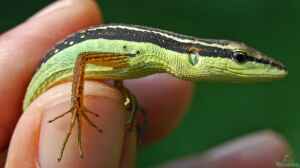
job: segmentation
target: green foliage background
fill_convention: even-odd
[[[115,22],[139,24],[157,27],[200,37],[227,39],[243,41],[283,61],[289,69],[289,76],[284,80],[275,82],[246,85],[218,84],[200,82],[196,84],[193,101],[188,113],[179,128],[174,131],[169,137],[159,143],[147,147],[140,152],[138,163],[139,167],[148,167],[189,154],[201,152],[225,141],[257,130],[272,129],[286,137],[296,153],[296,159],[300,161],[300,125],[299,96],[300,92],[299,83],[299,71],[300,59],[299,55],[300,19],[300,0],[253,0],[249,1],[243,0],[187,0],[183,1],[177,0],[98,0],[103,10],[105,22]],[[50,0],[35,0],[3,1],[0,6],[0,31],[2,32],[16,25],[32,15],[38,10],[51,2]]]

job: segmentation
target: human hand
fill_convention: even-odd
[[[68,143],[62,162],[57,162],[57,157],[70,120],[67,116],[49,125],[48,121],[64,111],[70,106],[71,83],[69,82],[55,86],[36,99],[24,114],[21,113],[22,101],[27,86],[41,58],[54,43],[60,40],[70,33],[89,26],[101,23],[101,15],[94,1],[90,0],[62,0],[51,5],[22,24],[0,36],[0,94],[1,117],[0,148],[3,152],[8,144],[16,122],[19,120],[10,143],[5,167],[11,168],[23,167],[134,167],[136,151],[136,135],[134,131],[127,135],[128,143],[123,143],[124,128],[126,117],[122,110],[122,104],[119,92],[103,83],[90,81],[85,83],[85,104],[90,110],[99,114],[100,118],[92,118],[104,132],[100,134],[88,125],[83,124],[83,135],[84,159],[80,159],[75,137],[73,135]],[[150,127],[145,136],[145,144],[160,139],[169,133],[177,124],[185,111],[191,96],[191,83],[174,79],[166,75],[155,75],[143,79],[133,80],[126,83],[129,88],[137,97],[141,105],[149,115]],[[167,166],[186,167],[191,164],[195,167],[244,167],[258,167],[268,168],[275,167],[275,162],[281,159],[288,149],[286,143],[278,136],[269,132],[257,134],[225,147],[219,148],[192,160],[176,162]]]

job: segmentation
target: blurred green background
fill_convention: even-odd
[[[298,74],[300,62],[299,52],[300,22],[300,0],[294,0],[278,1],[274,0],[229,0],[223,1],[217,0],[104,0],[99,1],[104,12],[104,18],[106,22],[115,22],[139,24],[166,29],[182,33],[201,37],[227,39],[242,41],[284,62],[288,66],[289,74],[285,80],[268,83],[245,85],[222,84],[197,82],[193,101],[188,113],[179,128],[174,131],[170,136],[159,143],[149,146],[141,151],[138,161],[138,167],[147,167],[155,165],[190,154],[202,152],[216,145],[236,137],[259,130],[272,129],[286,137],[294,150],[298,161],[300,161],[300,113],[299,109],[300,79]],[[0,8],[0,33],[13,27],[27,18],[52,1],[48,0],[20,1],[2,1]]]

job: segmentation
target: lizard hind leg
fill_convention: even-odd
[[[128,113],[128,118],[126,122],[126,129],[129,131],[131,131],[136,128],[139,141],[140,142],[142,141],[144,137],[143,137],[145,129],[147,128],[147,119],[146,112],[140,106],[138,102],[136,97],[124,86],[122,81],[118,80],[114,82],[114,86],[121,92],[123,96],[123,100],[125,109]],[[140,115],[141,115],[142,119],[142,121],[138,120]]]
[[[126,122],[126,126],[129,131],[131,131],[133,128],[135,124],[136,115],[138,107],[138,103],[136,97],[123,85],[123,81],[117,80],[115,82],[114,80],[114,85],[121,93],[123,97],[123,104],[125,108],[125,109],[128,113],[128,118]]]

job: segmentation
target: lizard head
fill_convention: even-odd
[[[284,65],[278,61],[267,56],[251,47],[250,47],[243,43],[225,40],[219,40],[201,39],[198,44],[194,44],[187,49],[185,60],[180,62],[185,62],[177,69],[179,76],[184,79],[189,79],[191,80],[196,79],[230,81],[263,81],[277,79],[282,78],[287,75],[287,71]]]

